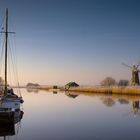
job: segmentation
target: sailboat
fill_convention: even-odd
[[[8,34],[11,33],[15,33],[13,32],[9,32],[8,29],[8,7],[6,10],[5,26],[5,30],[1,32],[0,33],[3,33],[5,36],[5,43],[4,47],[5,53],[4,53],[5,55],[4,62],[5,60],[4,71],[5,80],[4,85],[4,89],[0,98],[0,124],[3,123],[15,123],[15,116],[16,118],[18,113],[19,117],[23,114],[20,114],[19,113],[21,112],[20,110],[20,106],[23,101],[22,97],[20,97],[13,92],[15,91],[11,88],[9,88],[7,80],[7,70],[8,64],[7,66],[8,62]]]

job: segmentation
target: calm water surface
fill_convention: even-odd
[[[21,91],[25,102],[24,101],[23,108],[24,114],[21,122],[15,125],[15,135],[11,136],[6,136],[6,139],[11,140],[140,140],[140,122],[139,103],[140,97],[136,96],[124,96],[98,95],[96,94],[90,95],[87,93],[75,94],[77,93],[65,93],[59,92],[56,94],[51,92],[41,91],[34,91],[30,92],[23,88]],[[2,137],[0,137],[0,140],[5,139]]]

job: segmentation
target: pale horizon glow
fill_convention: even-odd
[[[122,65],[122,61],[130,66],[140,61],[140,19],[140,2],[136,0],[105,0],[53,0],[39,0],[41,1],[27,0],[22,1],[16,0],[2,0],[0,7],[0,16],[3,17],[5,13],[5,9],[9,7],[9,22],[12,22],[14,31],[16,32],[16,38],[18,65],[18,69],[19,81],[21,85],[25,85],[29,82],[38,83],[42,85],[64,85],[70,81],[74,81],[81,85],[98,85],[105,77],[110,76],[114,78],[118,81],[121,79],[126,79],[130,80],[131,76],[131,71]],[[0,18],[0,23],[3,19]]]

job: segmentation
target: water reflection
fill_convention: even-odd
[[[139,111],[140,107],[139,106],[139,101],[133,101],[132,104],[133,110],[133,112],[135,115],[139,114],[140,116]]]
[[[120,104],[129,104],[129,101],[128,100],[123,98],[119,98],[118,101]]]
[[[101,100],[105,106],[110,107],[114,106],[115,105],[115,101],[110,97],[101,97]]]
[[[103,104],[107,107],[111,107],[115,106],[116,102],[119,101],[117,102],[121,104],[119,105],[125,105],[130,104],[131,101],[132,103],[132,111],[131,111],[134,115],[138,115],[140,116],[139,110],[140,110],[139,104],[139,100],[135,100],[137,99],[140,99],[140,97],[138,96],[131,96],[127,95],[129,96],[125,95],[123,96],[119,95],[121,96],[117,95],[112,95],[98,94],[82,93],[70,92],[66,91],[68,92],[65,92],[65,95],[69,97],[74,99],[75,98],[80,95],[86,95],[94,97],[95,96],[99,96],[101,101],[102,101]]]
[[[17,130],[19,128],[18,125],[20,125],[20,122],[23,117],[24,112],[20,110],[17,110],[14,114],[14,123],[7,123],[4,121],[2,120],[5,119],[4,116],[1,115],[0,118],[0,138],[4,137],[3,138],[4,140],[9,139],[9,135],[10,136],[18,135],[16,134],[15,125],[17,126]]]
[[[79,95],[72,93],[71,93],[67,91],[66,93],[65,91],[65,95],[69,97],[74,99],[75,98],[79,96]]]
[[[2,137],[6,138],[6,136],[11,136],[15,135],[15,128],[14,124],[0,124],[0,137]]]
[[[27,92],[29,93],[33,92],[34,93],[38,93],[39,91],[39,89],[35,88],[26,88]]]
[[[53,91],[53,94],[57,94],[58,92],[57,91]]]
[[[132,104],[132,110],[131,112],[136,115],[137,114],[139,114],[140,106],[139,108],[139,103],[140,97],[138,96],[117,95],[109,95],[94,93],[88,93],[82,92],[84,93],[80,92],[82,93],[72,92],[66,91],[65,94],[68,97],[74,99],[78,97],[79,96],[83,95],[93,97],[97,96],[100,97],[101,102],[107,107],[112,107],[116,105],[116,101],[117,102],[121,105],[126,105],[130,104],[131,101]],[[35,89],[27,88],[27,92],[29,93],[33,92],[34,93],[38,93],[39,91],[39,89]],[[52,91],[53,94],[57,94],[60,92],[56,91]],[[47,91],[46,91],[47,93],[49,92]]]
[[[125,139],[130,140],[134,139],[139,140],[140,136],[139,131],[140,127],[139,114],[138,117],[133,117],[139,113],[139,104],[140,98],[139,96],[113,95],[87,93],[64,92],[58,91],[57,94],[54,94],[53,91],[48,91],[40,90],[38,95],[34,92],[28,94],[23,88],[22,93],[25,100],[24,108],[25,114],[24,119],[22,122],[22,128],[18,136],[19,140],[24,140],[28,139],[39,140],[39,139],[46,140],[79,140],[77,139],[84,140],[123,140]],[[11,137],[10,140],[14,140]]]

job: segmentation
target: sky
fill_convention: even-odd
[[[121,79],[126,79],[130,80],[131,76],[131,70],[121,64],[124,63],[132,66],[140,61],[140,0],[35,0],[0,0],[0,24],[5,13],[5,9],[9,8],[9,21],[16,33],[16,40],[18,64],[18,69],[19,81],[22,85],[26,85],[29,82],[33,82],[45,85],[64,85],[70,81],[74,81],[81,85],[98,85],[104,78],[109,76],[115,78],[117,82]]]

